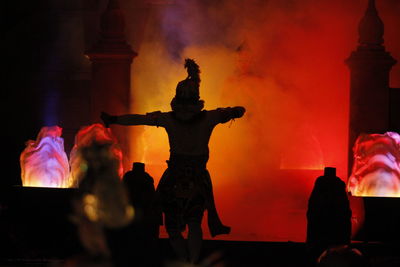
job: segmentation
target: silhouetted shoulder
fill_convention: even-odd
[[[345,182],[340,179],[339,177],[335,176],[321,176],[317,178],[315,182],[315,185],[326,184],[334,184],[338,186],[341,185],[345,186]]]

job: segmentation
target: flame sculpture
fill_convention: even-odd
[[[60,137],[62,133],[62,128],[55,126],[50,127],[43,127],[38,134],[36,141],[32,140],[27,141],[26,147],[20,156],[21,174],[22,182],[23,186],[44,187],[58,187],[65,188],[70,186],[69,175],[69,168],[68,159],[64,149],[64,140]]]
[[[384,134],[363,134],[359,136],[353,148],[354,156],[354,162],[352,172],[348,182],[348,190],[355,196],[391,197],[400,197],[400,134],[393,132],[388,132]]]
[[[70,154],[71,178],[72,184],[75,188],[79,185],[81,174],[85,171],[86,165],[80,153],[81,148],[88,147],[94,143],[101,144],[110,144],[110,152],[115,158],[118,162],[118,174],[121,178],[123,174],[122,155],[122,151],[119,145],[115,136],[114,136],[109,128],[105,128],[102,124],[92,124],[92,125],[81,128],[75,137],[75,143],[73,148]]]

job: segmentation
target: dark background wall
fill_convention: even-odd
[[[30,139],[35,139],[41,127],[55,125],[62,127],[66,150],[68,154],[73,145],[74,136],[81,126],[91,124],[90,113],[90,95],[91,63],[85,55],[85,51],[89,50],[99,38],[100,24],[100,18],[107,5],[108,0],[40,0],[36,1],[21,0],[2,2],[1,28],[2,36],[0,45],[2,53],[3,71],[2,109],[3,119],[1,134],[6,150],[3,162],[5,168],[0,180],[0,184],[20,184],[19,156],[25,146],[25,142]],[[143,26],[152,2],[140,1],[120,1],[121,8],[126,15],[126,31],[129,43],[136,49],[140,43]],[[138,41],[132,43],[133,38]]]
[[[3,36],[1,45],[3,53],[4,78],[2,114],[4,114],[2,138],[7,150],[3,163],[5,167],[1,180],[1,184],[19,184],[19,155],[24,148],[26,140],[35,139],[42,126],[58,125],[63,127],[63,135],[67,149],[71,149],[73,137],[79,127],[88,123],[89,118],[88,91],[90,79],[90,63],[83,53],[86,47],[90,46],[96,37],[97,28],[98,10],[101,5],[101,1],[43,1],[8,1],[4,3],[2,27]]]

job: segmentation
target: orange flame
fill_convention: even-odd
[[[39,133],[36,140],[30,140],[26,143],[26,147],[20,156],[21,174],[22,182],[23,186],[42,187],[56,187],[65,188],[70,186],[68,158],[64,150],[64,140],[61,138],[62,128],[55,126],[50,127],[43,127]]]
[[[352,173],[349,179],[348,186],[348,190],[355,196],[390,197],[400,197],[400,135],[394,132],[388,132],[384,134],[362,134],[357,139],[353,149],[354,153],[354,163]]]

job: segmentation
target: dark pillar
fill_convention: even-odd
[[[100,112],[103,111],[113,114],[119,115],[128,113],[130,105],[130,68],[133,58],[137,55],[126,41],[124,32],[125,24],[123,15],[117,0],[110,0],[106,9],[101,18],[101,31],[100,40],[86,54],[92,62],[91,106],[91,118],[93,123],[100,122]],[[118,139],[124,154],[124,165],[125,169],[129,168],[131,164],[128,162],[129,156],[128,131],[128,127],[113,126],[113,132]]]
[[[350,69],[351,80],[350,91],[349,130],[349,138],[348,149],[349,160],[348,171],[350,174],[353,162],[353,155],[352,148],[358,135],[362,133],[383,133],[390,130],[390,99],[389,76],[390,71],[396,60],[385,50],[383,37],[384,29],[384,25],[377,12],[374,0],[369,0],[368,7],[363,18],[361,19],[358,30],[359,32],[359,44],[357,50],[352,53],[346,62]]]

